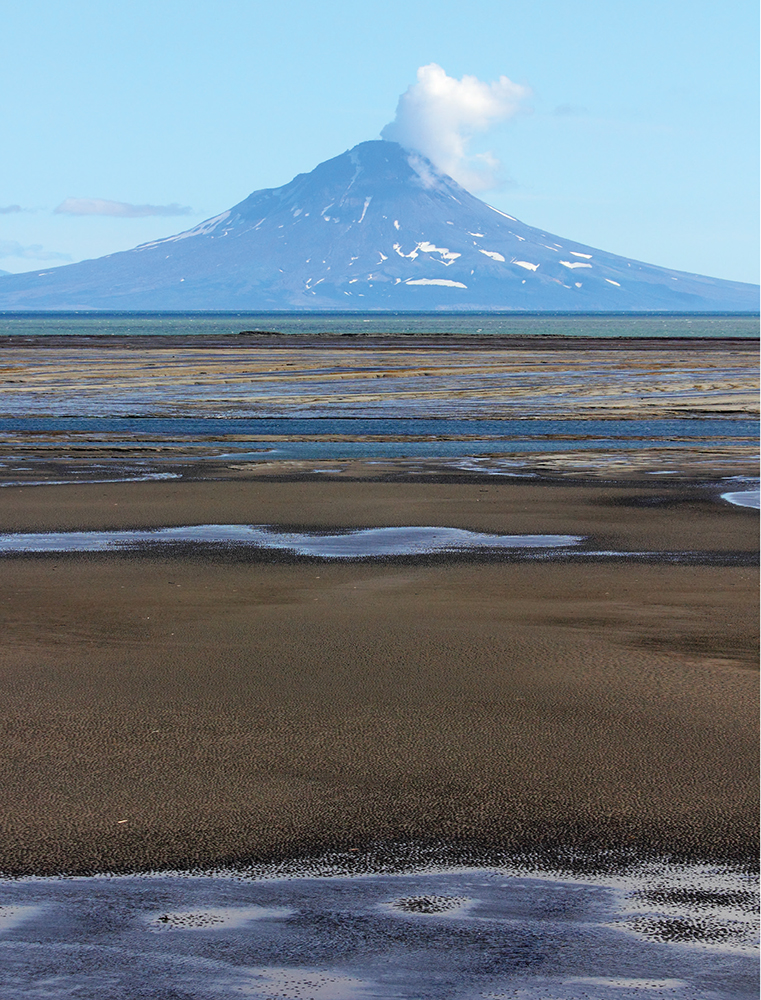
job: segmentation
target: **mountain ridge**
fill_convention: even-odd
[[[686,312],[757,312],[759,305],[759,286],[681,272],[624,258],[525,224],[473,196],[424,157],[383,139],[362,143],[278,188],[257,190],[236,205],[187,231],[102,258],[0,278],[0,309],[6,310],[263,311],[351,311]]]

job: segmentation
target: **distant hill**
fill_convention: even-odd
[[[630,260],[530,227],[474,197],[422,156],[381,140],[363,143],[279,188],[256,191],[236,206],[183,233],[94,260],[2,278],[0,282],[0,310],[96,309],[125,310],[333,310],[716,311],[756,311],[759,307],[759,286],[684,273]]]

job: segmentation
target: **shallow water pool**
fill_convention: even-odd
[[[340,863],[310,878],[294,868],[265,876],[252,872],[25,880],[0,884],[0,958],[6,971],[4,999],[21,998],[215,998],[250,997],[313,1000],[463,1000],[511,998],[522,1000],[737,1000],[757,996],[754,882],[740,871],[711,866],[658,864],[588,877],[517,867],[456,868],[405,873],[340,874]]]

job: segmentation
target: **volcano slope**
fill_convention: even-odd
[[[413,311],[440,310],[757,312],[759,305],[759,286],[684,273],[620,257],[529,226],[474,197],[424,157],[388,140],[365,142],[277,188],[256,191],[239,204],[185,232],[100,258],[48,270],[0,277],[0,310],[210,310]]]

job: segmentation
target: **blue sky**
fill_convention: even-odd
[[[470,0],[386,0],[382,3],[216,0],[132,0],[120,6],[93,0],[30,0],[6,8],[0,35],[0,269],[16,272],[98,256],[179,231],[235,204],[257,188],[277,186],[365,139],[374,139],[393,118],[399,97],[415,81],[418,68],[436,62],[452,79],[470,75],[488,83],[502,76],[526,89],[515,113],[472,139],[472,154],[491,152],[500,163],[501,186],[477,194],[527,223],[596,247],[664,266],[738,280],[758,282],[758,8],[751,0],[577,0]]]

